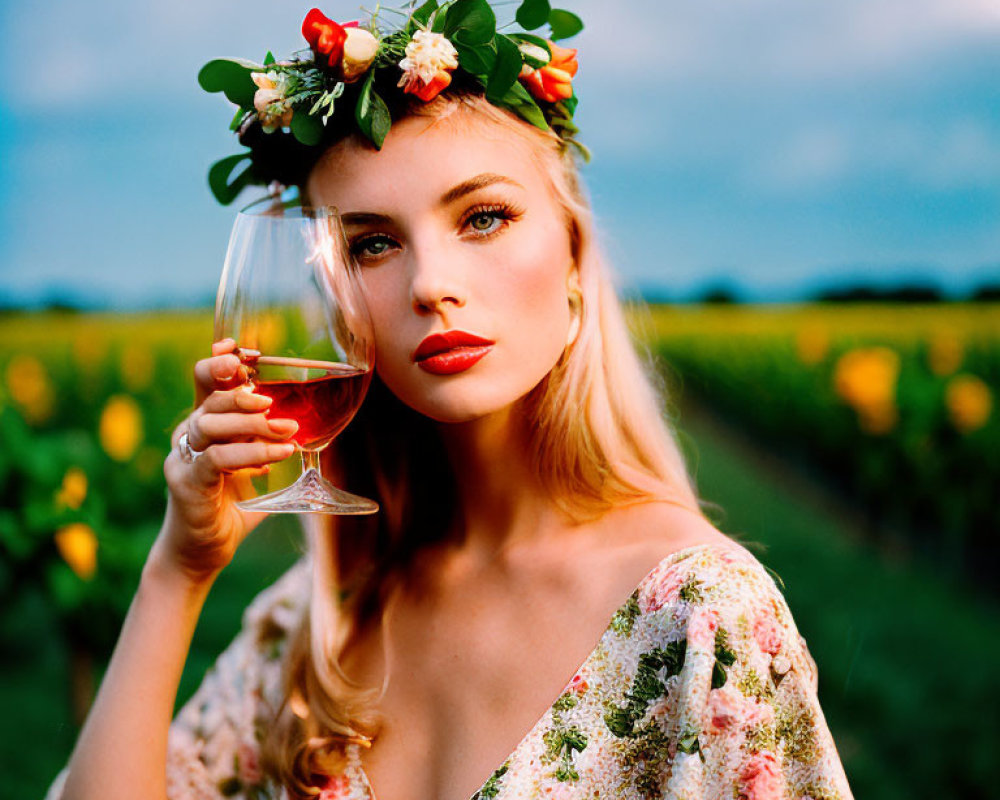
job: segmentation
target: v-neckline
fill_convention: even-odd
[[[740,548],[737,542],[708,542],[680,549],[669,554],[660,560],[654,567],[650,569],[613,613],[603,631],[586,657],[560,689],[558,694],[531,728],[520,740],[513,750],[494,768],[469,799],[474,800],[482,791],[498,769],[504,764],[510,761],[547,721],[556,703],[573,677],[590,663],[612,630],[612,623],[618,614],[628,606],[636,591],[641,589],[661,567],[693,552],[711,547]],[[371,782],[361,762],[357,742],[350,742],[347,747],[353,749],[350,753],[350,761],[353,765],[355,774],[366,790],[369,800],[379,800],[373,789]]]

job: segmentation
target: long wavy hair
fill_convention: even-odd
[[[383,635],[387,599],[417,552],[444,538],[458,504],[454,478],[437,423],[402,404],[376,376],[356,418],[324,456],[324,470],[348,489],[378,500],[382,510],[372,517],[325,517],[306,525],[305,543],[312,570],[311,598],[286,654],[284,703],[263,747],[263,768],[295,797],[315,797],[325,777],[343,768],[346,742],[370,743],[379,729],[378,703],[389,683],[387,671],[381,687],[360,685],[344,673],[339,658],[353,633],[376,620]],[[607,266],[596,241],[592,212],[580,181],[574,157],[554,133],[539,130],[476,94],[455,92],[409,107],[406,113],[442,118],[458,115],[474,132],[478,123],[526,141],[563,212],[579,277],[582,302],[574,304],[580,331],[548,375],[518,403],[530,431],[535,478],[567,520],[593,520],[615,506],[656,501],[671,503],[704,516],[664,407],[665,391],[649,358],[634,345]]]

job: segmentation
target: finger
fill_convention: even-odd
[[[273,402],[271,397],[247,391],[243,387],[231,390],[218,390],[209,395],[201,405],[181,423],[174,430],[171,437],[172,447],[176,447],[181,435],[186,432],[190,435],[195,418],[206,412],[221,413],[236,411],[249,412],[258,412],[265,411]],[[198,448],[197,444],[191,443],[194,447]]]
[[[248,377],[248,371],[241,363],[238,357],[229,353],[200,360],[195,364],[194,375],[196,391],[196,405],[200,405],[211,392],[221,389],[225,390],[234,388],[245,383]]]
[[[242,386],[235,389],[225,390],[217,390],[208,396],[200,406],[200,410],[206,413],[248,412],[261,412],[269,408],[273,401],[270,397],[247,390]]]
[[[248,468],[258,468],[286,459],[295,452],[295,445],[291,443],[274,443],[250,442],[211,445],[194,463],[195,470],[206,483],[214,483],[220,474]]]
[[[192,416],[189,426],[189,441],[194,450],[204,450],[212,444],[246,440],[256,437],[278,440],[286,439],[298,430],[298,423],[291,419],[270,419],[263,414],[233,413],[199,413]]]
[[[231,353],[236,347],[236,343],[234,339],[230,338],[225,338],[212,344],[212,351],[213,357],[227,353]]]

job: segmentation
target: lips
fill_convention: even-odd
[[[459,329],[428,335],[415,350],[412,357],[418,366],[428,372],[439,375],[454,374],[468,369],[484,357],[492,348],[496,342]]]

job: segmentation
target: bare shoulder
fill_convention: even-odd
[[[654,564],[674,553],[691,547],[714,544],[719,545],[739,545],[735,540],[720,531],[700,513],[665,502],[651,502],[616,509],[605,516],[602,522],[607,542],[627,554],[626,560],[641,563]]]

